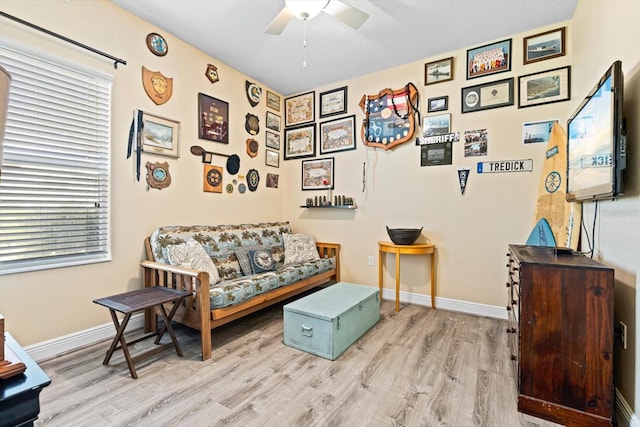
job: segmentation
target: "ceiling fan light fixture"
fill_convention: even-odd
[[[295,17],[302,20],[306,20],[311,19],[315,17],[326,7],[330,0],[285,0],[286,7],[290,10]]]

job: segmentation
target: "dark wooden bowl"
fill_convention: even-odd
[[[420,235],[422,228],[401,228],[391,229],[387,226],[387,232],[391,240],[394,244],[401,245],[411,245],[417,240]]]

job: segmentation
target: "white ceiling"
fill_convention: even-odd
[[[302,67],[303,55],[304,23],[294,18],[280,35],[268,35],[263,32],[284,5],[284,0],[110,0],[115,4],[157,26],[159,33],[168,32],[278,92],[284,95],[299,93],[318,87],[442,54],[450,51],[482,44],[514,34],[571,19],[578,0],[342,0],[346,3],[368,13],[370,17],[359,30],[355,30],[334,18],[323,13],[306,22],[306,54],[307,68]],[[172,53],[169,44],[168,59]]]

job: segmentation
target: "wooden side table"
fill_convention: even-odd
[[[383,241],[379,241],[379,281],[380,295],[382,295],[383,287],[383,253],[390,253],[395,254],[395,273],[396,295],[395,303],[396,303],[395,311],[399,312],[400,270],[400,255],[431,255],[431,305],[434,310],[435,308],[435,249],[436,245],[429,244],[397,245],[391,242]]]
[[[137,380],[137,374],[134,365],[134,361],[140,361],[158,353],[168,347],[174,346],[178,355],[182,357],[183,355],[171,325],[171,321],[182,299],[192,294],[191,292],[162,287],[150,287],[94,300],[93,302],[109,308],[112,319],[117,332],[102,364],[107,365],[114,351],[122,348],[132,378]],[[164,324],[160,331],[155,332],[134,340],[127,343],[124,337],[124,332],[132,314],[153,307],[158,306],[164,320]],[[149,338],[156,336],[154,343],[158,345],[165,331],[169,332],[172,342],[155,348],[132,358],[129,351],[128,346]],[[172,309],[167,315],[164,304],[173,303]],[[121,324],[117,318],[116,311],[125,314]]]

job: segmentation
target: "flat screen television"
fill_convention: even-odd
[[[590,201],[614,199],[623,193],[622,171],[626,166],[626,142],[623,115],[623,75],[620,60],[612,64],[568,120],[567,129],[568,134],[567,159],[566,200],[570,202],[579,201]]]

